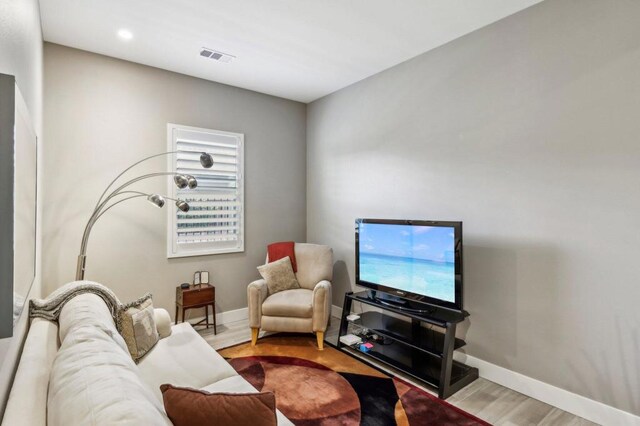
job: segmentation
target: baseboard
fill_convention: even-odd
[[[217,325],[222,325],[227,324],[233,322],[240,321],[248,319],[248,308],[241,308],[239,309],[222,312],[216,314],[216,321]],[[204,316],[190,317],[187,310],[187,321],[194,323],[204,319]],[[209,314],[210,324],[213,324],[213,315]]]
[[[248,308],[239,308],[241,309],[232,310],[223,312],[216,314],[216,319],[218,324],[225,324],[229,323],[248,319]]]
[[[468,365],[478,368],[481,377],[538,400],[593,422],[604,425],[611,425],[640,426],[640,417],[619,409],[543,382],[472,356],[456,352],[454,358]],[[341,318],[342,308],[332,304],[331,312],[333,317]]]
[[[335,305],[332,305],[331,308],[331,316],[335,318],[341,318],[342,314],[342,308]]]
[[[454,358],[470,366],[478,368],[481,377],[548,404],[593,422],[604,425],[640,425],[640,417],[619,409],[532,378],[505,368],[469,355],[456,353]]]

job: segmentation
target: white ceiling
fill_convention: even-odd
[[[40,0],[44,37],[48,41],[185,74],[298,101],[309,102],[342,88],[537,3],[542,0],[205,0]],[[237,56],[231,63],[221,63],[199,56],[201,47],[207,47]],[[130,41],[123,41],[117,35],[118,29],[126,28],[134,35]]]

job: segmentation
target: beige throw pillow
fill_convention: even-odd
[[[118,328],[126,343],[132,358],[137,362],[142,357],[158,342],[159,338],[154,317],[154,310],[152,302],[152,297],[149,293],[141,298],[131,303],[122,306],[118,313]]]
[[[260,266],[257,268],[260,274],[265,280],[270,294],[273,294],[281,291],[300,288],[300,286],[293,271],[291,261],[289,257],[285,257],[276,261]]]

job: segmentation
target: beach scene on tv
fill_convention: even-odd
[[[454,248],[455,240],[453,227],[442,227],[361,223],[359,229],[359,259],[360,279],[366,281],[450,302],[455,302],[455,269]]]

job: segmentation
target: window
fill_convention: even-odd
[[[169,176],[168,189],[169,197],[186,201],[189,205],[189,212],[184,212],[176,208],[169,208],[167,248],[167,257],[180,257],[237,252],[244,251],[244,221],[243,144],[244,138],[243,134],[168,124],[168,150],[178,152],[169,156],[169,170],[177,173],[194,176],[198,183],[195,189],[178,189],[174,183],[173,176]],[[206,152],[213,156],[214,163],[208,170],[202,167],[199,160],[202,152]]]

